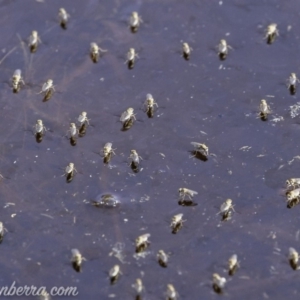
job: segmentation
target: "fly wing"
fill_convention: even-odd
[[[191,142],[191,143],[195,148],[199,148],[201,144],[196,142]]]
[[[300,188],[295,189],[293,191],[294,193],[299,195],[300,193]]]
[[[135,27],[133,26],[137,26],[137,19],[135,17],[131,16],[130,19],[129,23],[130,21],[130,26]]]
[[[220,282],[220,287],[223,288],[224,288],[224,287],[226,283],[226,280],[223,276],[222,278],[221,276],[220,280],[219,284]]]
[[[78,121],[81,123],[85,121],[85,117],[84,116],[80,114],[78,118]]]
[[[193,196],[198,194],[198,192],[197,191],[189,190],[188,190],[191,195]]]
[[[264,112],[265,108],[264,104],[261,103],[260,106],[260,111],[263,112]]]
[[[22,70],[18,69],[16,71],[15,69],[13,76],[16,77],[21,77],[21,71]]]
[[[112,148],[112,143],[106,143],[104,146],[104,148]]]
[[[34,41],[34,38],[31,36],[28,38],[29,46],[32,46]]]
[[[121,116],[120,119],[121,122],[125,122],[126,121],[129,119],[129,116],[127,111],[124,111]]]
[[[222,213],[226,211],[227,209],[227,205],[228,204],[224,203],[220,206],[220,212]]]
[[[44,92],[49,88],[49,84],[47,82],[45,83],[44,83],[42,87],[42,91]]]
[[[149,233],[147,233],[142,236],[146,239],[147,239],[152,235]]]

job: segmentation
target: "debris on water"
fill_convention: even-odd
[[[96,198],[92,200],[91,199],[91,203],[95,206],[100,207],[117,207],[120,203],[120,201],[115,195],[111,194],[101,194],[97,196],[96,197]]]
[[[134,253],[133,256],[136,260],[142,259],[140,258],[144,258],[146,257],[152,253],[151,251],[142,251],[144,252]]]
[[[292,118],[293,118],[297,117],[300,113],[300,102],[297,102],[297,103],[291,106],[290,107],[290,114]]]
[[[249,146],[244,146],[239,149],[240,150],[244,151],[248,151],[253,147]]]
[[[113,256],[120,260],[120,262],[125,263],[125,259],[126,257],[124,253],[125,248],[125,244],[120,242],[117,242],[113,247],[111,253],[110,251],[109,256]]]
[[[150,200],[150,196],[145,194],[145,195],[140,198],[139,202],[142,203]]]
[[[273,122],[278,123],[276,122],[284,121],[284,118],[281,116],[277,116],[275,117],[271,120],[269,121]]]
[[[294,161],[295,159],[300,160],[300,156],[297,156],[293,157],[294,158],[290,161],[288,161],[288,164],[291,165]]]

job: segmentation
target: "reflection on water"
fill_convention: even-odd
[[[182,299],[213,299],[217,297],[212,288],[212,273],[228,278],[227,260],[235,252],[241,261],[238,271],[227,283],[222,296],[234,299],[299,299],[299,274],[291,269],[287,256],[289,247],[299,248],[299,204],[288,210],[284,190],[286,179],[299,177],[299,134],[297,94],[291,95],[285,85],[286,74],[297,71],[299,15],[300,2],[275,0],[271,3],[256,1],[195,1],[175,2],[170,0],[120,1],[45,0],[26,2],[2,1],[0,5],[2,29],[1,58],[10,53],[1,62],[0,117],[0,172],[4,177],[0,183],[1,219],[6,229],[1,245],[2,286],[10,286],[14,280],[19,285],[46,286],[48,291],[54,286],[78,286],[79,294],[75,299],[134,299],[135,293],[131,286],[140,277],[145,287],[145,299],[163,299],[167,284],[173,284]],[[82,111],[88,112],[90,126],[79,129],[79,139],[69,141],[65,136],[71,122],[75,122]],[[193,198],[193,205],[178,205],[177,191],[180,186],[196,187],[199,194]],[[135,238],[147,232],[151,233],[151,245],[143,257],[135,257]],[[125,107],[135,108],[136,120],[129,130],[120,130],[120,115]],[[190,153],[192,141],[205,142],[217,158],[206,160],[197,153]],[[78,249],[86,259],[82,272],[75,272],[70,261],[70,249]],[[228,198],[233,199],[236,211],[224,222],[218,214],[220,205]],[[262,123],[257,117],[261,99],[266,99],[277,122],[270,118]],[[41,118],[48,129],[41,142],[32,139],[32,125]],[[106,164],[98,152],[108,140],[115,146],[116,155]],[[138,173],[132,171],[127,159],[132,148],[144,159]],[[49,77],[55,82],[55,92],[45,102],[38,93]],[[280,34],[272,44],[267,44],[264,30],[272,22],[276,22]],[[16,69],[21,69],[24,82],[17,94],[12,92],[11,76]],[[216,47],[224,36],[232,48],[225,60],[220,61]],[[147,116],[143,104],[148,93],[155,95],[159,108]],[[126,20],[136,10],[143,20],[137,32],[132,33]],[[30,54],[27,38],[33,30],[37,30],[41,40],[35,52]],[[90,56],[91,41],[108,51],[94,64]],[[155,254],[162,249],[172,256],[167,268],[160,268]],[[56,17],[61,6],[71,15],[66,29],[61,28]],[[130,70],[124,62],[129,48],[136,48],[139,58]],[[78,172],[68,185],[63,177],[66,166],[72,160]],[[177,234],[171,234],[170,219],[179,213],[184,216]],[[109,284],[109,270],[118,263],[122,272],[114,286]],[[188,61],[182,58],[182,42],[187,42],[193,50]],[[111,202],[119,204],[110,209],[101,204]],[[90,204],[95,200],[97,208]]]

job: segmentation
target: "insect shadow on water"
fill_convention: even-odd
[[[77,272],[81,272],[82,268],[82,266],[77,264],[76,262],[72,262],[72,266],[75,271]]]
[[[172,227],[172,234],[176,234],[180,231],[183,226],[183,223],[178,223],[180,224],[177,224],[173,226]]]
[[[298,270],[298,265],[299,264],[295,263],[296,262],[292,259],[289,260],[290,267],[294,270]]]
[[[183,53],[183,56],[186,61],[189,61],[190,59],[190,54]]]
[[[198,194],[198,192],[185,188],[179,188],[178,193],[179,191],[179,199],[178,204],[182,206],[194,206],[199,205],[193,201],[193,197]]]
[[[218,294],[222,294],[223,292],[223,290],[216,284],[214,282],[212,286],[214,291]]]
[[[214,291],[218,294],[223,294],[223,289],[218,286],[217,284],[213,283],[213,285],[212,286]]]
[[[35,135],[37,144],[38,143],[41,143],[43,139],[43,134],[39,132],[40,133],[36,133]]]
[[[223,53],[219,53],[219,59],[222,61],[226,60],[227,54]]]
[[[124,122],[122,126],[121,131],[125,131],[129,130],[132,126],[134,122],[133,118],[130,119]]]
[[[198,159],[204,162],[206,162],[208,159],[209,158],[198,151],[194,150],[188,152],[191,153],[191,157],[197,158]]]
[[[87,128],[87,126],[85,123],[81,125],[78,131],[79,138],[80,137],[81,137],[85,136]]]
[[[134,65],[134,61],[128,61],[128,68],[129,70],[133,69]]]
[[[230,211],[226,212],[225,212],[220,216],[222,216],[221,220],[224,221],[229,221],[232,217],[232,212]]]
[[[49,90],[45,93],[43,100],[42,101],[42,102],[46,102],[51,99],[52,96],[54,91],[51,89]]]
[[[147,113],[148,118],[153,118],[154,116],[154,109],[155,108],[151,107],[149,108],[148,108],[146,113]]]
[[[267,38],[267,44],[271,44],[275,41],[276,37],[275,35],[269,35]]]
[[[138,28],[133,26],[131,26],[130,29],[132,33],[136,33],[138,30]]]
[[[184,199],[185,200],[181,199],[179,201],[178,199],[178,204],[181,206],[197,206],[198,204],[193,201],[194,200]]]
[[[260,113],[260,119],[265,122],[265,121],[269,120],[268,119],[267,115]]]
[[[107,155],[103,157],[103,162],[104,164],[108,164],[110,162],[112,155],[112,153],[111,153],[107,154]]]
[[[110,277],[110,284],[113,285],[117,282],[119,275],[117,275],[113,277]]]
[[[132,170],[134,173],[138,173],[140,170],[139,169],[139,165],[132,161],[130,164],[130,166]]]
[[[291,95],[295,95],[296,93],[296,86],[292,85],[289,87],[289,90]]]
[[[66,174],[66,182],[69,183],[73,180],[74,176],[74,172],[69,172],[71,173]]]
[[[298,198],[294,199],[290,200],[292,201],[288,201],[287,206],[287,208],[291,209],[292,208],[300,203],[300,199]]]
[[[77,145],[77,141],[76,137],[72,136],[69,138],[70,143],[72,146],[76,146]]]

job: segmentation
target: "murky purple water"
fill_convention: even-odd
[[[285,80],[291,72],[299,73],[300,3],[296,1],[161,1],[112,1],[46,0],[40,3],[36,1],[0,1],[2,58],[10,50],[15,49],[1,64],[0,83],[1,134],[0,170],[5,179],[0,183],[1,219],[7,230],[1,247],[1,273],[0,286],[10,286],[14,280],[18,286],[29,285],[46,286],[49,291],[54,286],[77,286],[79,294],[75,299],[134,299],[135,295],[131,286],[139,276],[146,287],[145,299],[163,299],[167,283],[173,283],[182,299],[215,299],[219,296],[211,290],[211,277],[214,271],[227,278],[227,260],[234,252],[238,255],[241,267],[228,283],[222,296],[231,299],[299,299],[299,274],[291,269],[286,258],[289,246],[299,249],[299,206],[287,210],[283,190],[286,178],[299,177],[299,159],[291,160],[299,154],[299,118],[290,118],[289,107],[299,101],[299,95],[291,96],[285,86]],[[91,120],[85,136],[73,148],[65,136],[70,122],[74,122],[83,110]],[[215,155],[205,162],[190,157],[191,141],[206,143]],[[177,204],[177,189],[184,186],[200,193],[194,199],[198,206],[182,207]],[[135,259],[135,237],[147,232],[151,233],[149,253],[145,258]],[[122,201],[116,208],[94,207],[89,202],[98,196],[109,192]],[[219,206],[228,198],[233,199],[236,211],[230,221],[220,223]],[[120,114],[129,107],[134,107],[137,120],[128,131],[121,131]],[[33,55],[21,43],[19,37],[25,42],[33,29],[39,32],[42,42]],[[21,68],[26,86],[17,94],[12,93],[9,81],[14,71]],[[71,248],[78,248],[86,259],[81,273],[75,273],[70,262]],[[129,167],[127,158],[131,149],[136,149],[142,158],[141,171],[135,175]],[[159,106],[152,120],[143,112],[143,104],[147,93],[151,93]],[[39,92],[43,83],[51,77],[57,90],[49,101],[43,102]],[[280,35],[271,46],[263,39],[265,27],[273,22],[277,23]],[[138,11],[144,21],[136,35],[130,32],[127,21],[132,11]],[[257,118],[257,109],[262,98],[267,100],[273,112],[268,121],[264,122]],[[107,167],[98,153],[106,142],[112,142],[116,153]],[[222,37],[233,47],[225,61],[219,61],[215,48]],[[42,119],[48,131],[41,143],[36,143],[32,130],[37,119]],[[96,42],[107,51],[95,65],[89,57],[90,42]],[[61,6],[72,15],[67,31],[59,27],[56,17]],[[186,221],[178,233],[173,235],[169,226],[172,216],[182,212]],[[140,57],[131,71],[124,63],[129,47],[134,47]],[[119,263],[123,274],[115,285],[109,285],[108,270]],[[170,254],[170,263],[164,270],[156,261],[156,252],[161,249]],[[65,167],[72,160],[78,172],[68,185],[63,176]],[[188,42],[193,49],[190,61],[181,58],[181,42]],[[277,115],[285,119],[279,122],[270,121]]]

